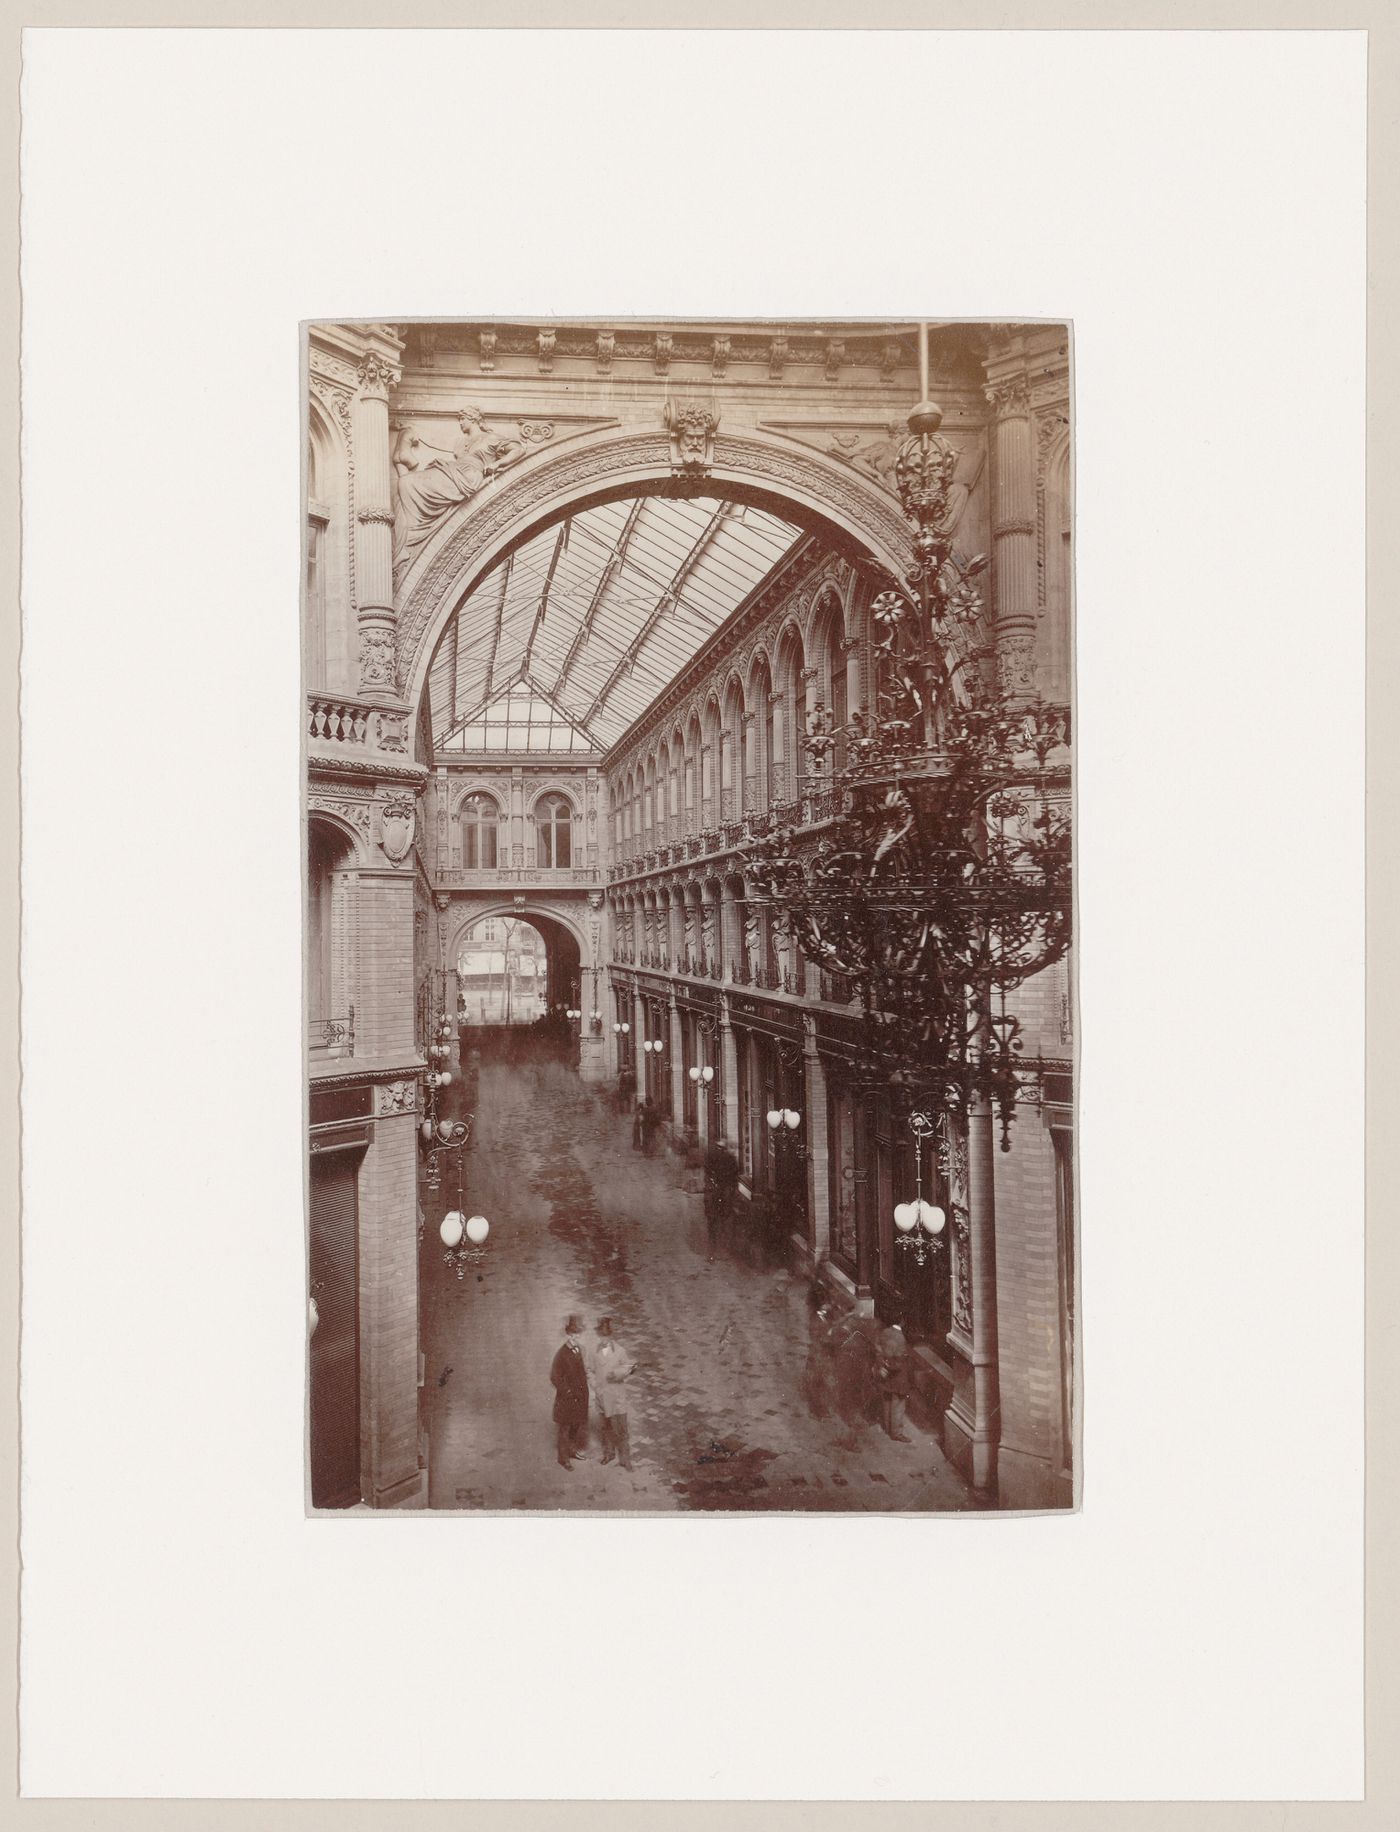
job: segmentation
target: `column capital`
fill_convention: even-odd
[[[984,390],[986,398],[993,407],[997,419],[1029,418],[1030,410],[1028,378],[1023,372],[989,380]]]
[[[390,390],[398,386],[402,376],[401,367],[377,350],[366,350],[360,355],[356,370],[361,400],[379,402],[387,405]]]

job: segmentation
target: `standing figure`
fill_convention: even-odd
[[[661,1123],[661,1115],[656,1103],[648,1096],[642,1103],[641,1112],[642,1136],[642,1148],[645,1156],[650,1157],[654,1155],[656,1135]]]
[[[582,1334],[584,1326],[578,1314],[570,1314],[565,1323],[565,1338],[553,1360],[550,1377],[555,1393],[553,1417],[558,1429],[557,1440],[558,1461],[563,1468],[572,1470],[574,1459],[585,1457],[589,1399],[588,1375],[578,1337]]]
[[[625,1063],[618,1071],[617,1082],[617,1092],[618,1114],[624,1116],[631,1108],[632,1101],[636,1088],[636,1076]]]
[[[604,1465],[617,1458],[625,1470],[632,1470],[629,1435],[627,1380],[635,1368],[613,1335],[611,1319],[604,1316],[597,1323],[598,1342],[594,1350],[592,1372],[594,1396],[600,1415]]]
[[[882,1425],[887,1435],[896,1441],[910,1442],[908,1435],[903,1428],[905,1407],[911,1384],[908,1345],[899,1325],[891,1325],[883,1331],[879,1340],[879,1356],[877,1371],[881,1403]]]
[[[639,1151],[643,1148],[644,1138],[644,1112],[647,1101],[643,1100],[636,1105],[634,1112],[632,1135],[632,1148]]]
[[[832,1354],[833,1318],[827,1303],[820,1302],[810,1322],[809,1349],[802,1379],[802,1392],[812,1414],[817,1419],[825,1419],[831,1407],[833,1376]]]
[[[722,1143],[716,1141],[708,1147],[705,1159],[705,1214],[707,1223],[708,1257],[713,1261],[718,1246],[724,1241],[730,1230],[730,1222],[740,1179],[740,1167],[736,1158]]]
[[[847,1450],[857,1449],[862,1423],[872,1409],[871,1402],[876,1386],[875,1351],[859,1317],[845,1317],[838,1326],[835,1343],[835,1367],[836,1409],[846,1429],[840,1441]]]

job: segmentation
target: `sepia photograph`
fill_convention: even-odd
[[[1074,1510],[1081,1486],[1073,917],[1072,332],[1066,321],[485,320],[303,325],[307,1463],[308,1511],[955,1513]]]

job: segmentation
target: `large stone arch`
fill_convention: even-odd
[[[677,474],[666,434],[634,431],[611,435],[528,464],[489,485],[447,517],[407,572],[398,593],[397,676],[401,695],[414,705],[421,699],[431,655],[452,613],[507,552],[562,515],[603,501],[641,494],[727,497],[756,504],[864,554],[902,578],[914,558],[906,525],[894,500],[847,467],[810,449],[789,447],[758,433],[716,435],[713,462],[698,477]]]
[[[537,919],[554,923],[568,931],[579,947],[581,959],[588,962],[590,945],[583,921],[588,908],[581,904],[576,911],[573,907],[553,903],[543,898],[527,898],[523,907],[518,906],[513,895],[493,898],[488,896],[469,903],[455,901],[449,906],[454,925],[449,931],[449,943],[446,958],[449,963],[456,961],[466,929],[477,923],[493,917],[518,918],[538,927]]]

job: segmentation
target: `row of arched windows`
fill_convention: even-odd
[[[723,821],[795,799],[815,769],[802,743],[815,707],[821,702],[833,727],[844,726],[861,695],[858,653],[846,640],[841,606],[831,597],[819,618],[810,667],[801,636],[791,627],[783,634],[772,661],[760,650],[744,683],[736,675],[709,693],[703,713],[659,736],[651,751],[610,784],[613,842],[619,856],[651,843],[705,830]],[[839,743],[833,757],[838,767],[843,760]]]

